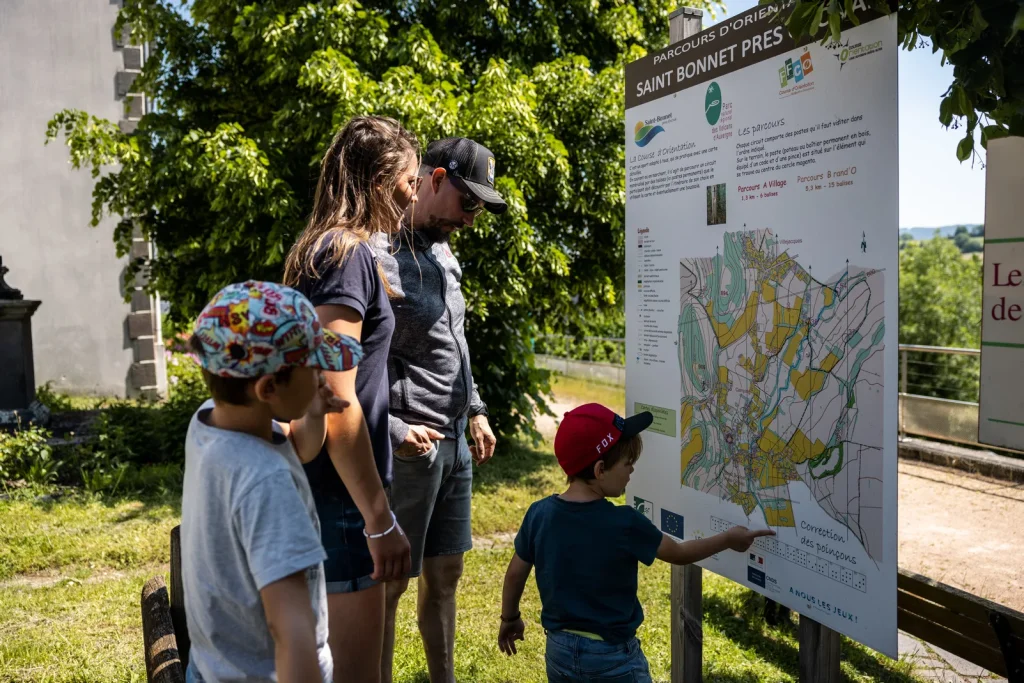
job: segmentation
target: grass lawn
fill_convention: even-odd
[[[576,405],[591,402],[600,403],[620,413],[624,413],[625,401],[625,387],[588,381],[562,375],[555,375],[552,379],[552,387],[559,402]]]
[[[20,490],[0,503],[0,682],[144,681],[139,593],[146,578],[167,571],[169,530],[178,522],[180,500],[174,493],[140,500],[74,495],[48,502]],[[478,549],[468,555],[460,594],[456,657],[459,681],[543,681],[544,635],[539,623],[540,603],[532,579],[522,608],[529,627],[518,657],[509,660],[498,652],[496,642],[502,577],[511,553],[510,539],[531,501],[561,489],[563,479],[549,448],[504,443],[495,459],[476,472],[473,512]],[[779,629],[768,627],[760,616],[761,598],[733,583],[705,573],[705,681],[797,681],[798,665],[795,623]],[[648,618],[639,633],[656,680],[669,680],[669,566],[658,563],[640,571],[640,596]],[[414,595],[407,596],[401,609],[395,671],[397,682],[427,682],[425,661],[415,624]],[[848,681],[912,681],[907,663],[895,663],[845,640],[843,670]],[[621,410],[621,389],[558,380],[560,401],[602,400]]]

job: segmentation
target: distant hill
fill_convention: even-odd
[[[951,237],[955,232],[958,225],[949,225],[951,226],[933,227],[924,227],[900,228],[901,234],[908,231],[915,240],[926,240],[933,239],[937,230],[942,237]],[[970,231],[980,224],[964,224]]]

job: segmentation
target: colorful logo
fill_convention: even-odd
[[[712,82],[707,89],[705,99],[705,117],[710,125],[715,125],[718,121],[720,117],[722,108],[722,95],[720,87],[716,82]]]
[[[637,147],[644,147],[659,133],[664,132],[664,128],[659,125],[646,125],[641,121],[636,123],[634,140]]]
[[[495,159],[492,157],[488,157],[487,166],[487,181],[492,184],[494,183],[495,173]]]
[[[813,72],[813,62],[809,51],[805,51],[796,62],[791,58],[787,58],[785,65],[779,68],[780,87],[785,88],[791,83],[800,83]]]

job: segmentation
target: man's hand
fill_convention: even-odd
[[[376,539],[368,538],[367,542],[374,564],[374,570],[370,577],[377,581],[390,581],[400,579],[406,576],[411,569],[411,553],[409,541],[397,523],[392,521],[389,513],[387,523],[379,528],[374,528],[368,525],[366,530],[368,534],[381,533],[385,531],[394,523],[395,527],[393,531],[382,537]]]
[[[519,618],[510,622],[502,621],[499,631],[498,638],[499,649],[507,655],[511,656],[517,654],[517,649],[515,641],[524,641],[525,623]]]
[[[725,534],[726,542],[729,549],[740,552],[745,552],[757,538],[765,536],[774,536],[775,532],[767,529],[763,530],[750,530],[741,526],[737,526],[729,529]]]
[[[425,426],[417,425],[410,425],[404,441],[395,451],[396,455],[409,457],[426,454],[431,448],[434,441],[439,441],[444,439],[444,435],[433,429]]]
[[[348,401],[341,398],[336,395],[331,388],[322,372],[318,373],[319,386],[318,391],[307,411],[307,414],[314,419],[318,419],[322,418],[329,413],[341,413],[351,405]]]
[[[471,418],[469,423],[470,429],[470,433],[474,443],[475,444],[469,447],[474,461],[477,465],[481,465],[488,461],[493,455],[496,443],[496,439],[489,425],[487,417],[483,415],[478,415]]]

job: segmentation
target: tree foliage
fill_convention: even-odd
[[[533,367],[529,341],[541,330],[571,326],[594,312],[617,307],[616,293],[623,291],[624,225],[623,64],[667,43],[668,14],[675,0],[564,0],[461,2],[374,0],[264,0],[260,3],[225,0],[126,0],[118,20],[152,50],[137,84],[155,106],[132,135],[83,111],[64,110],[50,122],[48,137],[65,137],[74,166],[90,168],[97,179],[93,205],[94,223],[107,214],[123,217],[113,235],[120,255],[127,254],[135,230],[155,242],[157,257],[148,267],[151,286],[172,303],[171,320],[189,320],[223,284],[248,278],[281,279],[283,260],[310,210],[319,159],[333,134],[352,116],[367,113],[393,116],[426,141],[455,134],[476,138],[497,154],[498,188],[511,206],[504,216],[482,215],[473,230],[461,232],[452,243],[462,264],[468,309],[467,329],[476,378],[498,429],[506,434],[529,425],[533,402],[543,403],[547,378]]]
[[[909,50],[931,46],[933,53],[941,50],[943,63],[953,64],[953,80],[939,102],[939,119],[944,127],[964,128],[964,135],[958,144],[956,153],[961,162],[974,157],[977,132],[982,146],[987,148],[988,140],[1009,135],[1024,136],[1024,42],[1021,32],[1024,27],[1024,3],[1014,0],[867,0],[867,5],[883,9],[894,6],[898,8],[898,34],[901,45]],[[856,23],[853,0],[798,0],[785,23],[794,37],[824,34],[823,41],[840,42],[842,17],[850,17]]]
[[[951,239],[934,238],[926,241],[910,241],[900,251],[899,314],[899,343],[905,344],[970,348],[979,348],[982,298],[982,260],[976,255],[964,257]],[[979,369],[976,357],[929,354],[925,357],[915,354],[908,365],[908,384],[911,393],[963,400],[977,400]]]

